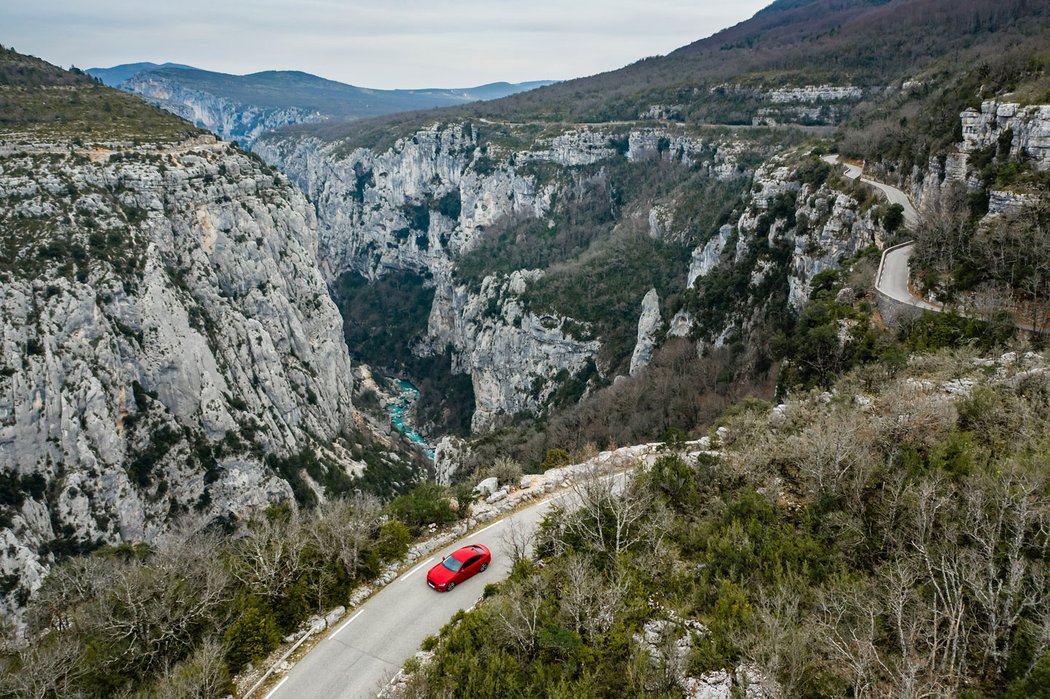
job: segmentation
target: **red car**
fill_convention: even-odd
[[[442,562],[434,566],[427,574],[427,584],[432,588],[439,591],[450,591],[458,584],[487,569],[491,561],[491,554],[488,548],[480,544],[473,544],[462,547],[448,556],[443,557]]]

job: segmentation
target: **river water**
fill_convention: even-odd
[[[434,450],[420,434],[416,432],[406,419],[407,413],[412,403],[419,398],[420,392],[414,385],[403,379],[397,381],[399,395],[398,399],[387,403],[385,407],[391,418],[392,427],[408,437],[410,441],[422,447],[428,457],[434,460],[435,454]]]

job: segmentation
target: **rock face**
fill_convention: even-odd
[[[916,166],[903,183],[920,210],[939,196],[945,184],[961,183],[971,192],[976,192],[992,183],[982,183],[981,174],[971,162],[975,154],[991,151],[999,162],[1030,163],[1039,170],[1050,170],[1050,105],[1023,105],[986,99],[979,110],[969,108],[960,114],[963,138],[942,160],[932,157],[925,169]],[[1038,192],[1022,184],[1017,191],[989,188],[989,214],[993,216],[1005,214],[1015,215],[1038,199]]]
[[[189,88],[177,80],[151,72],[145,72],[133,77],[121,84],[121,88],[138,95],[191,122],[218,135],[221,139],[238,142],[248,148],[264,133],[283,127],[303,123],[312,123],[326,120],[326,116],[315,110],[293,107],[268,107],[246,104],[201,90]]]
[[[789,304],[798,311],[809,297],[812,279],[821,272],[839,267],[842,260],[852,257],[865,247],[881,244],[884,233],[871,208],[861,213],[860,203],[847,194],[833,190],[825,185],[815,189],[805,184],[798,193],[795,217],[798,222],[794,234],[787,238],[793,245],[789,281],[790,289]]]
[[[472,431],[488,430],[498,417],[524,411],[539,412],[565,376],[580,375],[593,365],[599,349],[599,342],[575,340],[568,331],[570,320],[550,314],[538,316],[525,310],[519,299],[528,280],[537,280],[542,275],[517,271],[507,278],[494,275],[485,278],[478,294],[450,284],[439,285],[430,317],[429,335],[435,348],[450,346],[456,348],[459,367],[471,375],[475,399],[475,412],[472,419]],[[499,309],[495,316],[489,311],[492,307]]]
[[[659,296],[655,288],[649,291],[643,299],[639,321],[636,344],[632,355],[630,367],[630,375],[634,375],[650,363],[657,345],[657,333],[662,323],[660,312]]]
[[[322,262],[328,275],[337,276],[343,271],[356,270],[372,280],[391,270],[450,271],[454,259],[474,245],[486,226],[508,216],[540,217],[548,210],[555,187],[543,185],[479,151],[476,134],[469,125],[434,125],[380,153],[362,147],[345,154],[338,143],[332,145],[313,138],[287,140],[271,137],[260,142],[255,149],[266,161],[277,165],[304,189],[317,209]]]
[[[958,149],[963,153],[970,154],[991,146],[1005,146],[1014,158],[1031,158],[1042,171],[1050,168],[1050,105],[1040,105],[1024,106],[1014,103],[987,100],[982,103],[980,111],[969,109],[961,113],[963,140]]]
[[[697,279],[708,275],[720,261],[723,252],[734,232],[732,225],[723,225],[719,230],[718,234],[714,236],[703,246],[696,248],[693,252],[687,280],[686,288],[692,288]]]
[[[853,86],[840,86],[826,85],[812,86],[797,88],[784,88],[770,91],[768,97],[773,103],[804,103],[827,102],[845,100],[858,100],[863,97],[864,91],[861,87]]]
[[[694,249],[688,274],[688,294],[697,294],[693,309],[712,303],[706,297],[709,278],[723,279],[746,276],[748,282],[731,302],[719,301],[724,307],[713,325],[707,310],[708,319],[702,324],[684,309],[672,318],[668,335],[700,337],[702,346],[720,347],[735,332],[746,334],[765,325],[764,319],[783,295],[783,302],[798,311],[809,298],[813,278],[821,272],[840,266],[842,260],[853,256],[869,245],[881,245],[884,233],[873,208],[865,208],[848,194],[834,189],[822,177],[818,182],[800,179],[798,167],[808,157],[796,152],[789,152],[770,159],[756,170],[751,195],[735,225],[725,225],[703,245]]]
[[[810,281],[820,272],[837,267],[843,259],[853,256],[863,248],[879,242],[881,230],[870,209],[864,214],[860,214],[860,203],[845,193],[833,189],[826,184],[815,186],[798,182],[792,169],[783,165],[791,156],[772,159],[756,172],[754,199],[739,221],[740,244],[747,246],[766,229],[767,245],[787,244],[791,251],[787,274],[789,289],[788,303],[798,311],[810,294]],[[760,267],[753,272],[752,285],[757,286],[770,266]],[[779,197],[782,203],[779,207],[781,216],[789,212],[791,219],[781,219],[773,210]],[[738,249],[736,255],[740,258],[742,250]]]
[[[39,584],[55,553],[82,551],[101,543],[156,540],[181,512],[234,518],[292,495],[290,485],[263,461],[269,455],[278,460],[316,447],[325,467],[351,475],[361,469],[335,442],[352,424],[350,362],[341,337],[341,320],[317,268],[314,214],[303,195],[284,178],[233,146],[205,137],[178,145],[79,149],[65,144],[4,144],[0,158],[0,213],[5,234],[0,306],[0,477],[29,486],[22,501],[0,505],[0,574],[18,581],[5,589],[8,610]],[[307,488],[321,489],[305,476]]]

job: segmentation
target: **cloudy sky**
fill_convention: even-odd
[[[211,70],[241,74],[270,69],[302,70],[356,85],[381,88],[458,87],[503,80],[568,79],[617,68],[641,58],[665,53],[746,19],[773,0],[368,0],[0,0],[0,43],[63,66],[98,67],[141,61],[184,63]]]

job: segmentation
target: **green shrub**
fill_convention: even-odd
[[[388,506],[391,514],[412,529],[417,531],[430,524],[445,524],[456,520],[457,516],[450,503],[447,489],[435,483],[424,483],[411,491],[394,499]]]
[[[382,561],[387,561],[401,560],[407,552],[412,539],[411,533],[405,524],[397,520],[389,520],[381,526],[379,536],[374,549]]]
[[[252,662],[268,655],[280,643],[280,634],[275,619],[269,612],[265,612],[256,607],[252,606],[244,610],[239,619],[232,624],[224,633],[224,639],[228,647],[226,656],[228,665],[233,672],[238,672]]]
[[[551,469],[572,464],[571,455],[565,450],[560,448],[548,449],[540,469],[544,471]]]
[[[1011,683],[1006,691],[1006,699],[1050,699],[1050,652],[1041,655],[1031,671],[1026,676]]]

